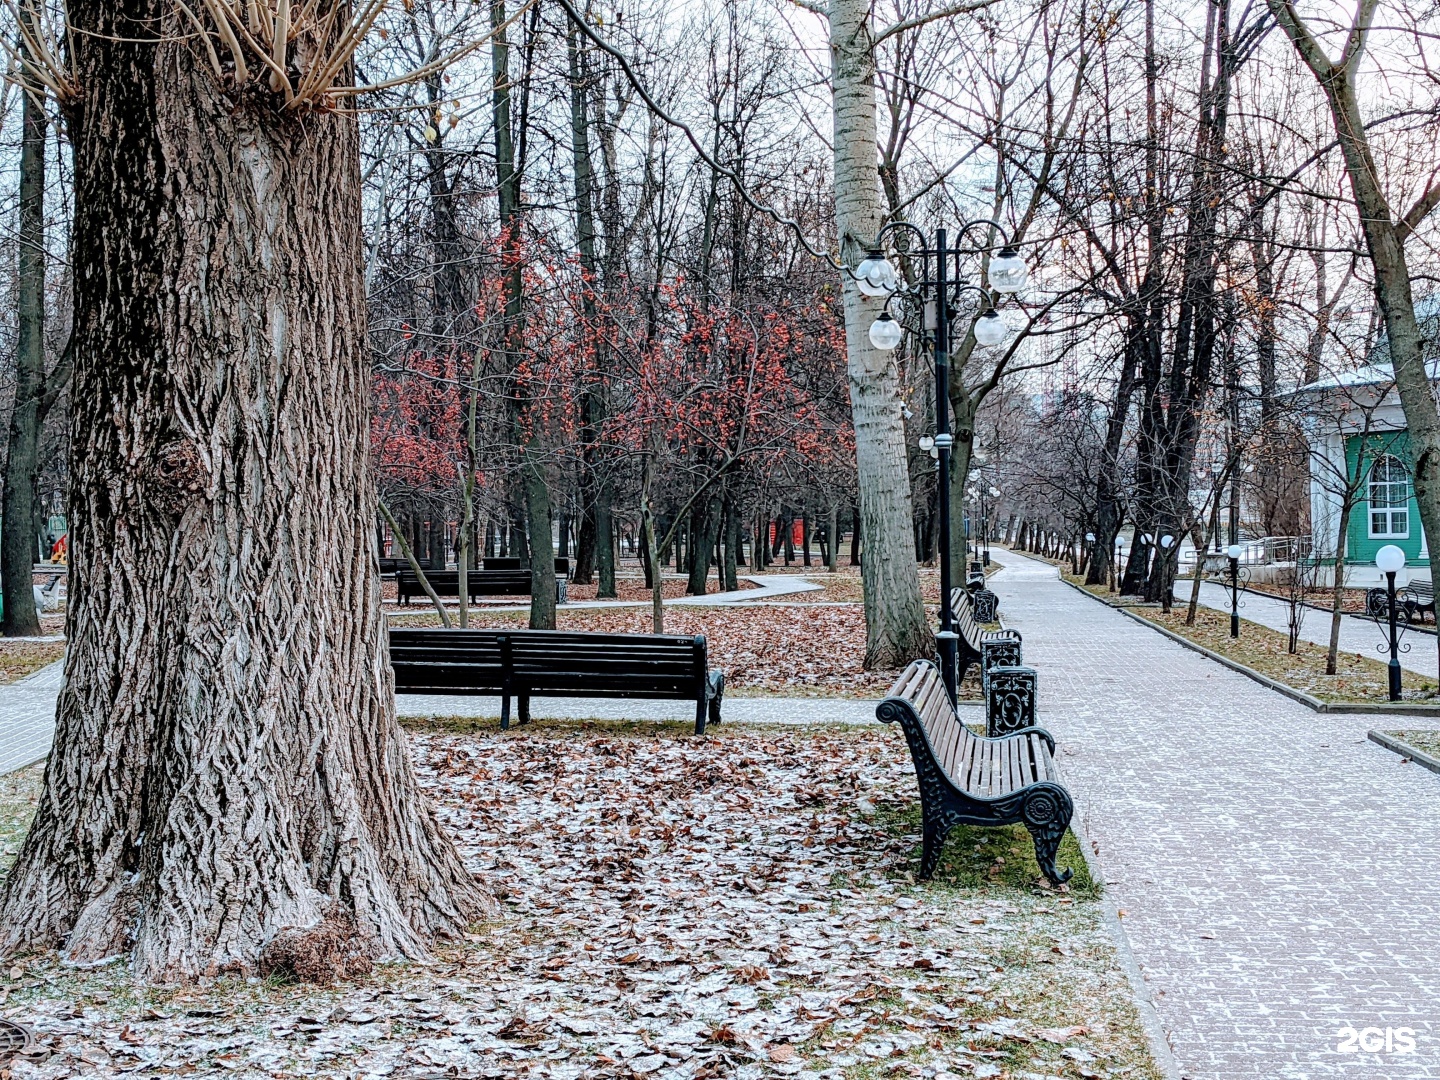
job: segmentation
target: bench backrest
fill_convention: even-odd
[[[439,694],[447,687],[499,686],[507,680],[516,692],[532,687],[558,692],[643,690],[652,695],[691,699],[704,692],[707,674],[707,640],[702,636],[616,634],[530,630],[478,629],[459,630],[395,628],[390,631],[391,660],[399,687],[432,689]]]
[[[963,637],[976,653],[980,653],[982,637],[979,625],[975,617],[969,594],[964,589],[956,588],[952,590],[951,604],[952,614],[957,632]]]
[[[487,557],[482,560],[483,571],[518,571],[522,569],[520,559],[516,557]],[[558,577],[568,577],[570,567],[568,558],[558,557],[554,560],[555,572]]]
[[[959,719],[951,703],[939,669],[931,662],[920,660],[908,666],[887,694],[887,699],[900,698],[908,702],[918,717],[936,763],[953,780],[952,766],[967,759],[968,746],[976,737]]]
[[[486,595],[529,595],[532,583],[530,571],[495,571],[488,570],[467,572],[467,591],[471,596]],[[458,570],[430,571],[424,576],[437,595],[459,595]],[[400,570],[397,574],[397,586],[400,594],[423,595],[425,590],[412,570]]]

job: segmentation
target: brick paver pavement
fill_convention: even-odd
[[[1040,719],[1059,740],[1061,770],[1079,806],[1091,844],[1184,1075],[1199,1080],[1304,1080],[1323,1077],[1440,1078],[1440,778],[1365,740],[1376,718],[1318,714],[1157,634],[1057,581],[1055,568],[1001,550],[1005,571],[993,581],[1005,622],[1023,632],[1026,662],[1040,670]],[[1416,1053],[1338,1053],[1338,1031],[1344,1026],[1415,1029]],[[1396,723],[1434,726],[1411,718]]]
[[[1367,620],[1346,615],[1341,618],[1340,650],[1385,662],[1389,654],[1378,647],[1388,641],[1386,630]],[[1282,599],[1242,590],[1239,597],[1241,618],[1263,625],[1282,633],[1288,632],[1289,608]],[[1437,675],[1437,640],[1435,635],[1417,631],[1405,633],[1401,638],[1402,646],[1409,645],[1410,651],[1401,653],[1399,659],[1403,667],[1434,679]],[[1307,608],[1304,612],[1300,630],[1300,639],[1328,647],[1331,622],[1330,612]],[[1199,602],[1204,606],[1228,613],[1232,607],[1229,589],[1215,582],[1202,582]],[[1188,605],[1193,584],[1189,579],[1176,582],[1175,591],[1177,606]],[[1434,622],[1426,622],[1428,627],[1433,628]]]
[[[62,684],[63,662],[57,662],[11,684],[0,686],[0,776],[24,767],[47,756],[53,739],[56,698]]]

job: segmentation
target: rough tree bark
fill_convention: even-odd
[[[870,324],[881,313],[882,301],[864,296],[853,279],[844,274],[843,288],[849,385],[855,436],[860,532],[863,537],[862,575],[867,629],[866,668],[898,667],[934,653],[934,635],[927,623],[911,535],[913,517],[897,371],[889,355],[874,348],[867,337]],[[842,263],[853,267],[859,263],[882,225],[877,156],[875,66],[868,0],[830,0],[829,23],[833,101],[836,210]]]
[[[225,95],[187,43],[189,28],[168,0],[72,0],[69,17],[88,31],[70,40],[81,95],[70,118],[74,142],[75,383],[72,408],[70,636],[55,739],[38,811],[0,900],[0,942],[6,950],[55,946],[80,963],[128,953],[139,977],[164,980],[256,968],[267,942],[332,918],[349,922],[372,956],[423,958],[432,935],[457,932],[491,904],[466,870],[417,787],[405,738],[395,720],[373,532],[377,506],[368,453],[369,374],[361,252],[358,129],[354,113],[281,114],[268,94]]]
[[[0,517],[0,576],[3,580],[3,623],[0,628],[5,636],[36,636],[41,630],[32,587],[32,567],[37,555],[39,445],[45,418],[67,376],[60,367],[47,379],[44,342],[46,269],[44,203],[47,126],[43,86],[27,85],[22,95],[22,141],[20,165],[15,398],[11,419],[4,479],[3,513]],[[20,7],[21,19],[33,19],[30,7]]]

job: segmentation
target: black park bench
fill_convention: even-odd
[[[1422,623],[1424,613],[1428,611],[1432,618],[1436,619],[1436,604],[1432,580],[1423,580],[1411,581],[1402,589],[1397,591],[1397,600],[1405,609],[1408,616],[1413,619],[1419,614]]]
[[[1037,862],[1045,876],[1057,886],[1071,878],[1071,870],[1057,871],[1055,857],[1074,810],[1071,797],[1059,778],[1054,758],[1055,742],[1044,728],[1033,727],[994,739],[976,735],[960,721],[952,705],[937,666],[923,659],[909,665],[876,709],[880,721],[900,723],[911,752],[921,797],[923,828],[921,878],[929,878],[937,867],[946,834],[957,824],[994,826],[1023,822],[1033,839]]]
[[[504,571],[472,570],[467,573],[467,596],[472,601],[483,596],[530,596],[532,588],[531,573],[527,570]],[[458,570],[429,571],[424,575],[437,596],[459,596]],[[426,597],[425,589],[413,571],[401,568],[396,575],[398,600],[407,606],[412,597]]]
[[[1432,580],[1419,580],[1396,589],[1397,617],[1406,622],[1418,618],[1423,624],[1425,612],[1429,613],[1433,620],[1436,616],[1436,605]],[[1365,615],[1371,619],[1386,620],[1389,614],[1389,602],[1387,589],[1383,587],[1372,587],[1366,592]]]
[[[1018,631],[1011,629],[989,631],[983,630],[975,615],[970,594],[964,588],[953,588],[951,594],[952,615],[958,637],[958,670],[955,684],[962,682],[969,665],[985,662],[987,652],[997,652],[993,647],[1002,644],[1013,647],[1013,659],[1008,648],[999,650],[1006,655],[994,659],[1001,664],[1019,664],[1021,636]]]
[[[708,670],[706,637],[549,631],[539,630],[392,628],[389,633],[390,656],[398,693],[442,695],[499,695],[502,699],[500,728],[508,730],[512,696],[518,700],[519,722],[529,722],[531,696],[582,698],[627,698],[695,701],[695,734],[703,734],[708,723],[720,723],[724,686],[723,672]]]

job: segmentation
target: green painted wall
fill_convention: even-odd
[[[1379,548],[1387,544],[1396,544],[1404,550],[1408,566],[1429,565],[1429,559],[1420,557],[1423,532],[1420,523],[1417,504],[1411,491],[1409,502],[1409,536],[1405,538],[1371,538],[1370,533],[1370,511],[1368,483],[1362,485],[1349,523],[1346,558],[1346,563],[1372,563]],[[1373,434],[1368,436],[1353,435],[1346,438],[1346,454],[1347,468],[1352,479],[1362,470],[1367,474],[1377,458],[1384,454],[1392,454],[1409,464],[1408,431]]]

